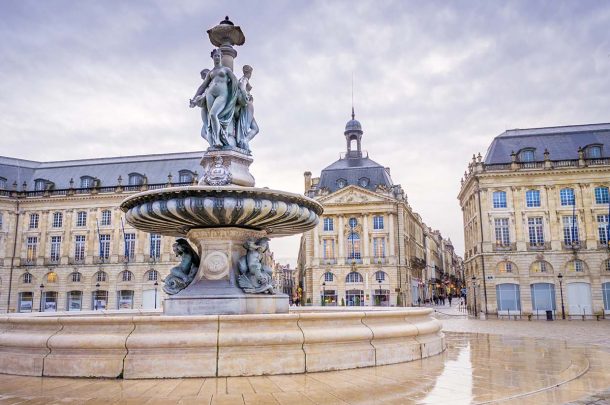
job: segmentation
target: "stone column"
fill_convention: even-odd
[[[362,216],[363,226],[363,233],[362,237],[363,243],[363,264],[370,264],[372,255],[370,250],[369,225],[369,215],[365,214]]]
[[[339,214],[338,219],[338,230],[337,228],[338,236],[338,264],[345,264],[345,257],[346,259],[344,244],[345,237],[344,228],[344,216]]]
[[[318,266],[321,262],[320,260],[322,256],[320,253],[320,241],[318,229],[320,225],[318,224],[313,230],[313,263],[318,264]]]
[[[389,239],[388,243],[389,249],[388,256],[393,257],[395,256],[395,239],[394,237],[395,233],[394,220],[394,216],[390,213],[389,215],[388,213],[389,231]]]

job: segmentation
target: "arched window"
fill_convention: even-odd
[[[100,225],[105,226],[110,226],[112,221],[112,214],[110,210],[104,210],[101,212],[101,216]]]
[[[324,274],[324,282],[333,282],[334,280],[334,274],[331,272],[327,272],[325,273]]]
[[[360,238],[359,234],[355,232],[351,232],[348,236],[347,241],[347,255],[348,259],[357,260],[361,260]]]
[[[103,271],[97,271],[99,272],[95,273],[95,280],[98,282],[106,282],[107,280],[107,274]]]
[[[493,208],[507,208],[507,205],[506,192],[502,191],[496,191],[492,193],[493,201]]]
[[[365,188],[368,187],[368,186],[370,182],[369,178],[365,177],[361,177],[358,181],[358,185],[361,187]]]
[[[531,208],[532,207],[541,207],[540,192],[539,190],[529,190],[527,191],[526,192],[526,206]]]
[[[515,312],[520,311],[520,292],[519,285],[506,283],[496,285],[496,289],[497,301],[498,312],[510,311]]]
[[[338,188],[343,188],[347,186],[347,180],[342,178],[338,179],[337,179],[336,183]]]
[[[363,282],[363,278],[361,274],[357,272],[350,272],[346,277],[346,283],[361,283]]]
[[[46,189],[47,181],[48,180],[42,179],[36,179],[34,182],[34,187],[35,191],[43,191]]]
[[[31,284],[32,282],[32,275],[29,273],[24,273],[22,277],[22,282],[25,284]]]
[[[575,259],[567,263],[567,267],[566,268],[567,272],[572,272],[581,273],[585,271],[585,262],[579,259]]]
[[[143,184],[144,182],[144,177],[142,174],[136,173],[130,173],[128,179],[129,185],[132,186],[138,186]]]
[[[382,282],[386,280],[387,274],[383,271],[377,271],[375,274],[375,279],[378,283],[380,281]]]
[[[0,177],[0,190],[6,190],[7,186],[7,179],[3,177]]]
[[[602,157],[602,147],[599,145],[591,145],[586,148],[586,152],[587,158],[592,159],[597,159]]]
[[[358,222],[356,218],[352,217],[348,219],[348,226],[349,224],[350,228],[355,228],[357,226]]]
[[[502,261],[498,263],[497,269],[498,273],[516,273],[516,268],[515,264],[509,261]]]
[[[133,273],[127,270],[125,270],[121,273],[120,277],[121,281],[126,282],[132,281],[133,277]]]
[[[548,283],[535,283],[531,285],[532,309],[537,312],[539,311],[541,312],[549,310],[553,311],[556,309],[555,300],[555,293],[554,284]]]
[[[526,149],[523,149],[519,154],[519,158],[520,162],[534,162],[535,158],[535,150],[530,148]]]
[[[158,279],[158,272],[155,270],[150,270],[146,273],[145,278],[146,280],[151,281],[157,281]]]
[[[560,190],[560,202],[562,206],[571,206],[575,204],[575,197],[574,190],[571,188],[564,188]]]
[[[57,281],[57,273],[53,272],[49,272],[48,274],[47,272],[46,279],[47,283],[56,283]]]
[[[533,273],[552,273],[553,270],[551,264],[543,260],[539,260],[534,262],[533,262],[530,268],[530,272]]]
[[[69,279],[72,282],[80,282],[81,280],[81,273],[77,272],[74,272],[70,274]]]
[[[192,183],[194,178],[194,173],[189,170],[180,170],[179,173],[179,183]]]
[[[596,204],[609,204],[609,191],[608,187],[600,186],[602,187],[596,187],[595,190],[595,200]]]
[[[80,188],[89,188],[93,187],[94,183],[94,178],[90,176],[82,176],[80,179]]]

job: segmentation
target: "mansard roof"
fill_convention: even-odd
[[[140,173],[146,176],[149,184],[164,183],[168,182],[168,174],[172,174],[174,183],[178,181],[178,175],[181,170],[197,171],[201,172],[200,161],[204,151],[192,152],[141,155],[74,160],[41,162],[0,156],[0,176],[7,179],[7,188],[11,188],[15,181],[18,185],[18,190],[22,190],[22,184],[26,181],[28,190],[34,190],[34,180],[43,179],[54,183],[56,189],[65,189],[70,187],[70,179],[74,179],[74,187],[78,188],[80,177],[87,176],[99,179],[101,186],[112,186],[117,185],[117,179],[121,175],[124,186],[128,184],[129,173]]]
[[[391,177],[387,170],[381,165],[372,160],[367,157],[346,157],[338,160],[322,170],[319,183],[319,188],[327,188],[331,193],[349,185],[355,185],[373,191],[380,185],[390,188],[393,184]],[[368,180],[368,184],[364,187],[359,181],[364,178]],[[340,179],[345,180],[345,184],[341,187]]]
[[[511,163],[511,153],[533,148],[535,161],[543,161],[545,149],[549,151],[549,160],[563,160],[578,159],[578,149],[593,145],[602,145],[602,157],[610,157],[610,123],[594,124],[524,129],[516,129],[508,130],[496,137],[491,144],[485,156],[485,164]]]

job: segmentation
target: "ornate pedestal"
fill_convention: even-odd
[[[256,181],[249,171],[249,167],[253,160],[249,155],[236,150],[226,149],[217,150],[209,149],[203,156],[200,163],[203,168],[203,174],[198,185],[222,186],[231,184],[248,187],[253,187]]]
[[[237,278],[239,274],[238,265],[239,259],[247,253],[243,245],[250,238],[259,239],[267,236],[266,232],[233,227],[222,228],[211,228],[193,229],[188,232],[187,237],[197,248],[201,259],[198,272],[194,280],[188,287],[176,294],[171,296],[164,301],[164,314],[169,315],[237,314],[248,314],[257,313],[262,314],[287,313],[289,308],[289,300],[286,294],[246,294],[238,287]]]

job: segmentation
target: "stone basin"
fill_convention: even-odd
[[[181,186],[147,191],[125,198],[120,207],[126,214],[126,220],[136,228],[147,232],[185,238],[191,229],[233,227],[265,231],[268,237],[288,236],[302,233],[314,227],[323,211],[322,206],[314,200],[297,194],[263,188],[232,186]]]

